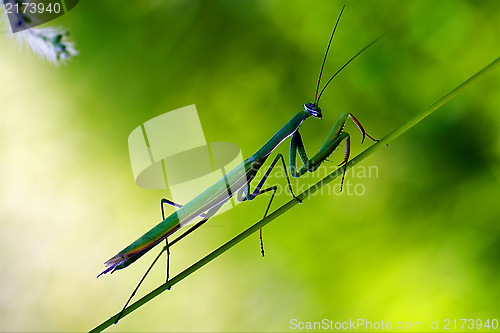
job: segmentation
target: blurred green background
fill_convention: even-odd
[[[6,33],[1,34],[1,261],[0,326],[3,331],[86,331],[118,312],[156,253],[156,249],[128,269],[95,280],[105,261],[160,221],[159,201],[166,191],[140,189],[133,183],[126,138],[135,127],[159,114],[195,103],[207,140],[238,143],[245,157],[250,156],[307,102],[312,101],[319,68],[331,30],[343,3],[338,1],[219,1],[128,1],[83,1],[69,13],[49,24],[68,28],[80,54],[67,64],[57,67],[41,60],[27,48],[22,48]],[[108,331],[290,331],[290,320],[306,321],[364,319],[374,322],[420,321],[468,318],[500,320],[500,212],[498,201],[500,194],[500,74],[498,70],[477,83],[387,147],[365,160],[361,166],[377,168],[370,178],[350,173],[345,180],[363,190],[362,194],[318,195],[280,217],[264,229],[266,258],[260,257],[258,235],[251,237],[114,326]],[[300,129],[309,153],[315,153],[342,112],[353,112],[370,134],[380,139],[500,55],[500,1],[348,1],[326,67],[326,75],[333,73],[351,56],[382,33],[387,35],[355,61],[331,84],[322,98],[323,120],[308,119]],[[173,275],[261,218],[268,201],[262,197],[221,215],[172,249]],[[141,295],[165,281],[164,260],[144,284]],[[345,128],[352,136],[352,157],[366,147],[352,123]],[[343,152],[332,155],[331,171],[342,159]],[[277,197],[274,208],[290,199],[288,193]],[[309,184],[319,178],[306,177],[293,185]],[[288,142],[278,149],[288,157]]]

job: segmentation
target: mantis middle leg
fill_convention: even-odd
[[[250,193],[250,185],[249,183],[237,192],[237,200],[241,202],[246,200],[250,201],[259,195],[266,193],[270,191],[273,191],[271,198],[268,204],[263,218],[266,217],[277,190],[277,186],[276,185],[266,188],[262,190],[262,186],[263,187],[268,177],[278,161],[281,160],[284,169],[288,184],[290,192],[295,199],[301,203],[302,201],[296,197],[293,192],[286,168],[283,155],[282,154],[278,154],[264,175],[261,180],[252,193]],[[264,257],[265,253],[263,244],[262,229],[260,229],[260,234],[259,234],[261,249],[262,256]]]

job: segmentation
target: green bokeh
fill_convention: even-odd
[[[196,103],[207,141],[236,142],[248,157],[308,102],[312,100],[324,50],[342,3],[335,1],[182,1],[81,1],[72,11],[49,24],[67,27],[80,54],[66,65],[55,67],[37,58],[28,48],[19,49],[14,38],[1,34],[1,57],[2,187],[0,328],[5,331],[84,331],[93,328],[119,310],[155,254],[156,250],[125,270],[96,279],[104,261],[160,221],[159,200],[166,192],[141,189],[134,184],[126,142],[131,130],[159,114]],[[500,196],[500,74],[498,69],[361,165],[374,170],[369,178],[360,172],[346,176],[353,192],[317,195],[276,220],[263,231],[267,257],[262,259],[256,234],[116,325],[108,331],[290,331],[290,318],[305,321],[364,319],[374,322],[431,321],[450,319],[500,319],[500,210],[497,203]],[[309,153],[316,151],[342,112],[353,112],[372,136],[383,137],[500,55],[500,1],[371,1],[348,1],[325,70],[330,76],[351,56],[382,33],[384,38],[358,58],[329,87],[322,98],[323,120],[308,119],[300,129]],[[221,215],[172,249],[172,274],[178,272],[260,218],[268,200],[260,198]],[[163,262],[146,282],[143,293],[164,282]],[[364,149],[355,125],[346,125],[352,137],[352,157]],[[304,186],[319,178],[307,176],[293,185]],[[332,155],[331,169],[342,160],[343,152]],[[286,193],[277,197],[274,208],[290,198]],[[288,156],[286,142],[278,151]]]

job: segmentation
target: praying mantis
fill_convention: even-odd
[[[274,135],[255,153],[229,172],[222,178],[183,206],[165,198],[161,200],[162,221],[146,233],[110,259],[105,262],[106,269],[97,276],[126,268],[154,247],[165,240],[166,244],[143,277],[125,305],[125,309],[151,268],[162,253],[167,251],[167,281],[169,268],[169,248],[173,245],[208,221],[235,194],[238,201],[251,201],[261,194],[272,192],[264,217],[268,214],[269,209],[277,190],[277,185],[264,187],[267,179],[274,167],[281,161],[284,168],[289,190],[293,198],[301,202],[293,192],[283,154],[277,154],[273,161],[260,181],[252,192],[249,185],[255,178],[258,172],[273,152],[283,141],[291,136],[290,151],[290,176],[299,177],[308,172],[314,172],[338,147],[344,140],[346,148],[345,154],[340,166],[344,165],[349,161],[350,147],[350,137],[348,133],[343,131],[346,121],[350,118],[362,134],[362,144],[366,136],[376,143],[377,140],[368,135],[359,121],[350,113],[343,113],[335,124],[319,150],[314,156],[308,158],[299,130],[302,123],[309,118],[322,119],[322,111],[319,105],[320,98],[328,85],[347,65],[382,37],[377,38],[362,49],[349,60],[330,78],[321,90],[319,90],[322,75],[327,56],[338,24],[344,10],[345,6],[341,10],[334,27],[322,63],[317,84],[314,102],[304,103],[304,110],[299,112]],[[198,217],[202,219],[170,243],[167,238]],[[176,207],[177,211],[166,217],[164,213],[164,203]],[[261,252],[264,257],[264,251],[261,228],[260,233]],[[303,165],[297,169],[297,151]],[[341,190],[345,174],[344,168],[341,184]],[[122,317],[120,313],[116,322]]]

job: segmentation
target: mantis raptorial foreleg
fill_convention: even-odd
[[[312,172],[316,170],[340,144],[344,140],[346,140],[346,152],[343,161],[338,165],[340,166],[348,162],[350,151],[350,137],[348,133],[342,131],[346,121],[349,117],[356,124],[363,136],[362,141],[363,142],[366,136],[375,142],[378,141],[367,134],[363,127],[353,115],[349,113],[343,113],[334,126],[318,152],[310,159],[308,157],[300,134],[298,130],[292,135],[290,150],[290,161],[291,175],[294,177],[299,177],[308,172]],[[296,160],[297,150],[304,165],[297,171]],[[341,191],[345,174],[345,170],[344,168],[341,184]]]

